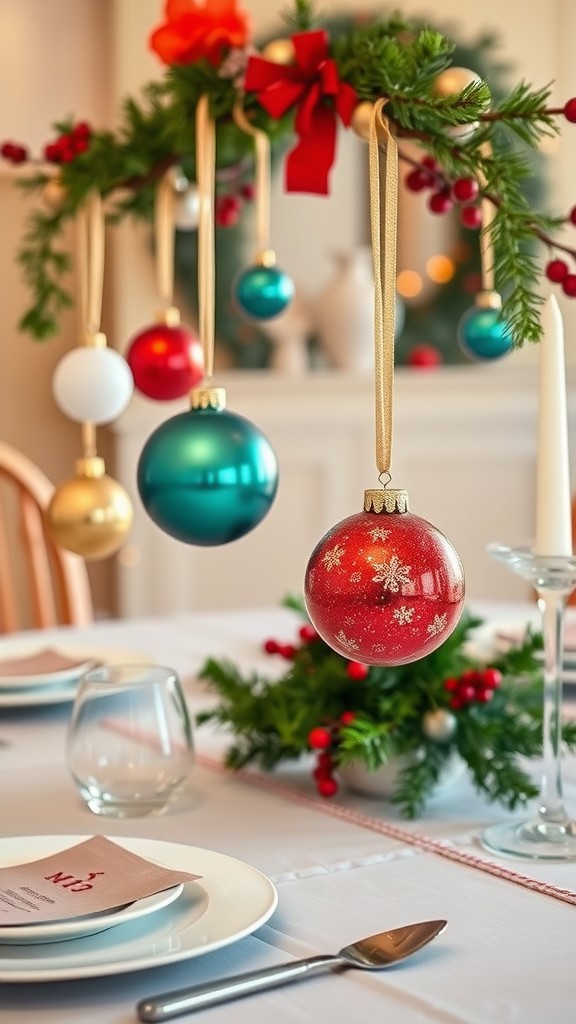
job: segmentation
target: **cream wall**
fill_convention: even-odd
[[[50,136],[52,123],[61,117],[75,114],[97,124],[106,124],[110,94],[107,70],[108,4],[97,0],[0,0],[0,139],[22,140],[36,156]],[[75,458],[80,454],[79,428],[64,417],[53,403],[50,387],[53,370],[60,357],[76,342],[74,313],[65,314],[58,337],[41,344],[18,332],[18,321],[29,300],[14,256],[22,239],[30,203],[14,186],[14,177],[3,161],[0,167],[0,212],[1,236],[0,263],[0,437],[24,451],[56,482],[72,475]],[[94,563],[90,569],[96,605],[104,613],[113,603],[110,564]],[[103,455],[108,455],[109,441],[101,437]]]
[[[112,123],[116,100],[163,69],[146,48],[149,29],[160,20],[161,0],[0,0],[0,139],[15,137],[30,144],[36,153],[47,138],[54,119],[71,114],[101,125]],[[63,353],[76,342],[73,313],[64,317],[58,339],[41,344],[18,334],[17,322],[28,301],[14,257],[23,233],[27,203],[14,188],[12,175],[4,164],[0,177],[0,222],[3,234],[0,255],[0,437],[26,451],[56,481],[70,475],[79,447],[78,429],[61,415],[51,399],[50,382],[54,366]],[[523,78],[540,85],[555,80],[555,100],[560,103],[576,92],[576,76],[573,70],[573,41],[576,36],[576,4],[571,0],[553,0],[547,4],[545,17],[527,17],[526,0],[485,0],[481,5],[467,0],[443,0],[439,2],[404,0],[402,12],[422,16],[429,10],[434,24],[453,24],[459,38],[474,40],[480,30],[497,27],[503,41],[502,56],[514,66],[513,80]],[[331,271],[331,249],[350,246],[364,236],[363,147],[348,135],[334,173],[331,199],[285,196],[277,183],[273,212],[273,242],[287,270],[292,272],[303,288],[318,288]],[[105,324],[110,344],[123,350],[132,332],[148,320],[154,309],[152,270],[145,249],[146,232],[126,226],[114,234],[107,255],[108,299]],[[571,168],[576,167],[576,126],[567,125],[550,167],[556,212],[563,212],[576,202]],[[90,566],[97,605],[104,612],[114,609],[114,560]],[[284,30],[270,0],[252,0],[249,4],[257,31]],[[576,364],[576,303],[562,302],[566,318],[569,360]],[[100,444],[110,469],[114,470],[110,438],[102,430]],[[352,9],[350,1],[322,5],[330,13]],[[359,11],[380,9],[380,4],[353,3]],[[293,230],[294,224],[306,226],[306,237]],[[527,350],[527,361],[536,354]]]

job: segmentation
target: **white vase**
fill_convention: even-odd
[[[379,768],[371,771],[361,762],[339,767],[338,774],[345,787],[355,794],[381,799],[389,799],[394,793],[399,774],[410,762],[410,756],[395,757]],[[451,786],[464,774],[465,764],[458,755],[450,755],[442,771],[434,792],[438,793]]]
[[[374,283],[372,254],[370,246],[364,245],[347,252],[335,253],[336,271],[322,290],[317,294],[314,304],[314,323],[321,345],[331,364],[335,368],[360,372],[372,372],[374,367]],[[401,331],[404,320],[404,307],[397,297],[396,304],[396,338]]]

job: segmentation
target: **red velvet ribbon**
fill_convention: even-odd
[[[286,191],[328,194],[328,175],[335,159],[337,131],[337,116],[347,128],[358,100],[355,90],[348,84],[340,81],[335,61],[328,56],[328,35],[324,30],[297,34],[292,37],[296,63],[289,65],[276,64],[255,55],[249,59],[244,87],[246,92],[255,92],[260,105],[274,118],[280,118],[291,108],[297,104],[295,123],[298,142],[287,158],[285,177]]]

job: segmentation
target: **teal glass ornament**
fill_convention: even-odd
[[[236,305],[243,314],[255,320],[270,320],[282,313],[292,301],[295,291],[294,283],[291,277],[274,265],[269,265],[262,263],[257,263],[238,274],[233,285],[233,294]]]
[[[225,395],[222,388],[200,389],[192,393],[192,409],[168,419],[155,430],[145,443],[137,466],[137,486],[143,504],[150,518],[166,533],[182,542],[199,546],[223,545],[242,537],[258,525],[270,509],[276,494],[278,482],[278,464],[273,448],[262,432],[247,419],[224,409]]]
[[[501,300],[498,293],[482,292],[477,298],[475,305],[465,312],[459,322],[457,331],[460,348],[470,358],[479,361],[492,361],[509,354],[513,347],[513,340],[509,325],[501,316]]]

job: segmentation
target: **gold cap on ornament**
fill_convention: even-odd
[[[190,395],[191,409],[206,409],[211,408],[217,410],[223,410],[226,406],[226,392],[224,388],[220,387],[202,387],[193,389]]]
[[[403,513],[407,512],[409,508],[407,491],[402,489],[389,489],[382,488],[365,490],[364,495],[364,511],[376,513]]]
[[[75,468],[77,477],[86,477],[94,479],[99,479],[105,474],[105,466],[104,459],[99,456],[86,456],[76,460]]]
[[[491,290],[484,290],[477,293],[474,303],[477,308],[484,309],[500,309],[502,306],[502,297],[497,291]]]
[[[179,308],[173,306],[169,306],[160,310],[159,309],[156,315],[156,322],[160,323],[169,327],[175,327],[179,326],[181,319]]]

